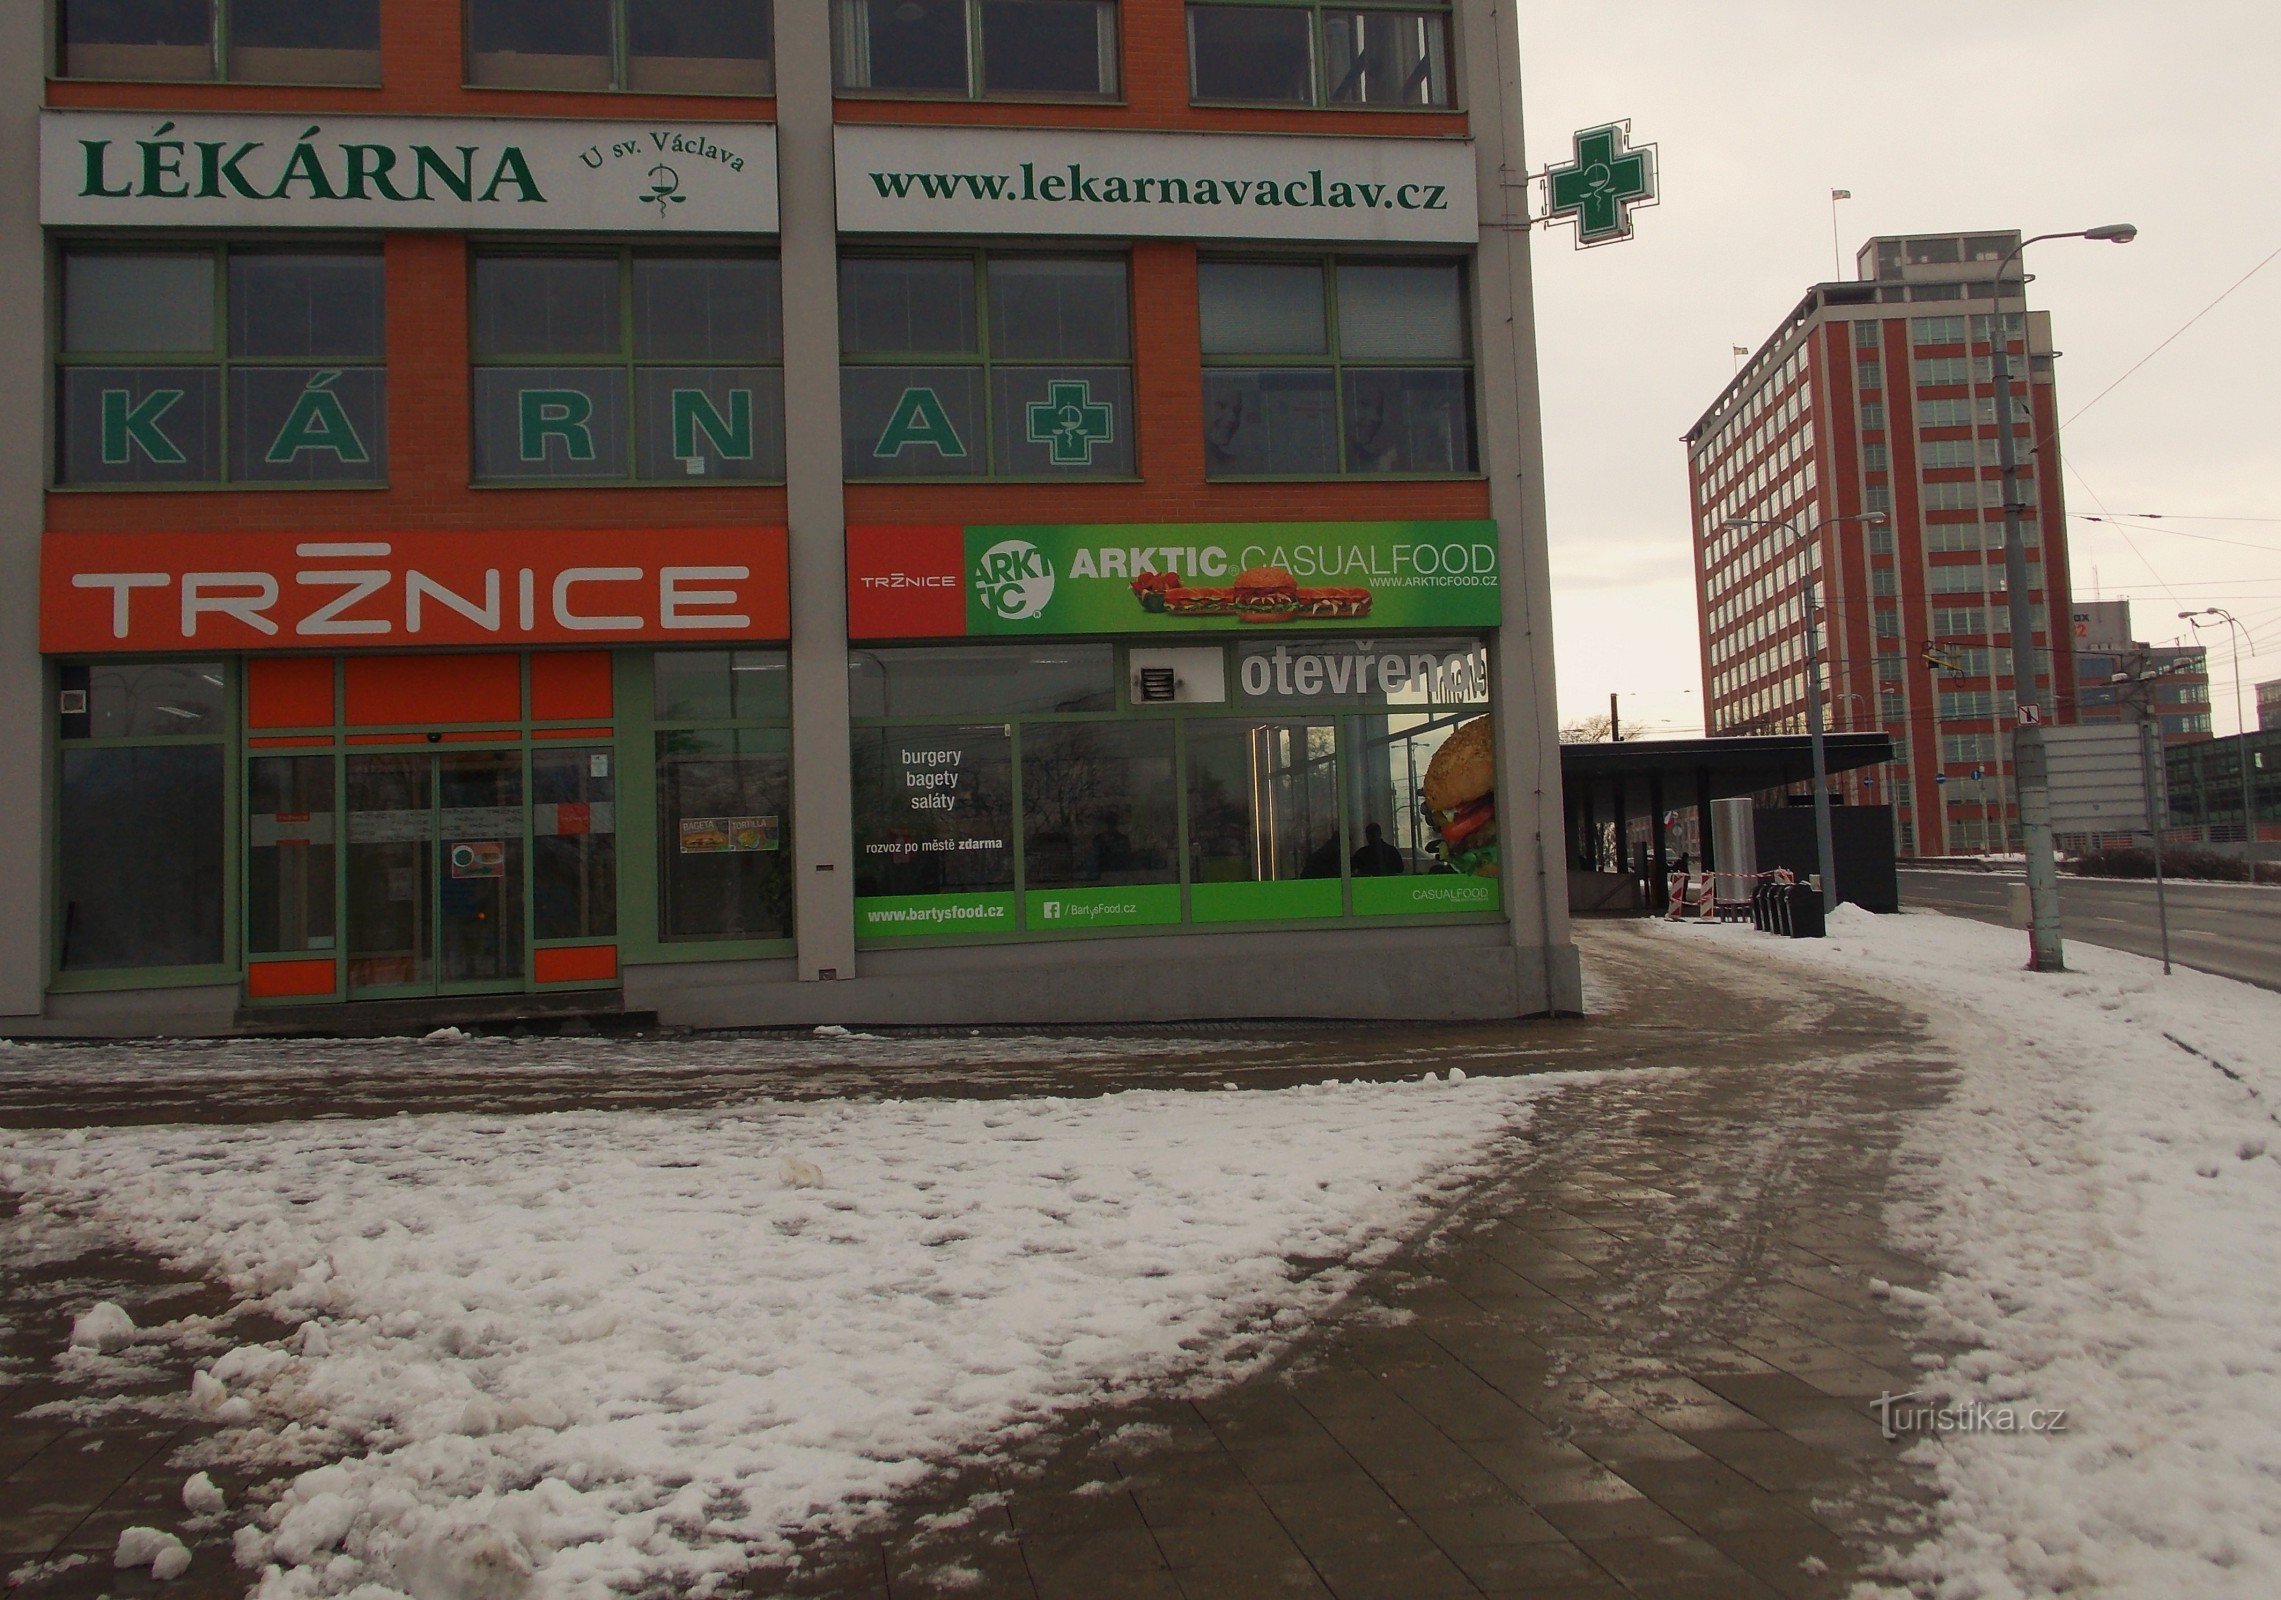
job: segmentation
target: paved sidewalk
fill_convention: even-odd
[[[1602,1018],[1490,1028],[1214,1030],[1133,1036],[1071,1066],[1067,1044],[1020,1037],[909,1040],[837,1061],[752,1062],[727,1040],[680,1048],[677,1067],[634,1055],[624,1074],[494,1075],[466,1055],[344,1083],[322,1052],[257,1075],[183,1059],[207,1092],[134,1093],[131,1075],[80,1096],[14,1081],[0,1097],[0,1123],[262,1119],[319,1112],[384,1115],[422,1103],[422,1084],[455,1107],[714,1103],[764,1092],[1012,1093],[1108,1091],[1136,1080],[1274,1084],[1461,1064],[1473,1072],[1662,1066],[1540,1101],[1532,1127],[1507,1142],[1508,1178],[1474,1195],[1269,1372],[1216,1395],[1102,1408],[947,1472],[931,1494],[885,1509],[863,1538],[815,1551],[747,1586],[754,1595],[1118,1597],[1763,1596],[1839,1595],[1878,1545],[1908,1542],[1924,1493],[1877,1432],[1868,1400],[1912,1387],[1910,1353],[1869,1290],[1871,1278],[1918,1284],[1926,1271],[1878,1243],[1891,1149],[1909,1114],[1941,1094],[1945,1068],[1907,1012],[1879,996],[1773,974],[1753,960],[1752,935],[1673,940],[1634,924],[1590,924],[1583,930],[1593,970],[1617,995]],[[169,1586],[110,1570],[109,1549],[128,1522],[181,1527],[180,1482],[200,1461],[200,1428],[167,1412],[188,1371],[124,1369],[106,1386],[59,1382],[53,1367],[69,1309],[116,1297],[143,1323],[227,1311],[216,1291],[132,1256],[69,1253],[1,1264],[0,1563],[24,1596],[239,1595],[251,1576],[228,1565],[225,1521],[182,1530],[197,1551],[190,1574]],[[0,1193],[0,1242],[24,1227]],[[276,1332],[242,1325],[215,1336],[227,1344]],[[127,1403],[88,1417],[90,1393]],[[237,1507],[249,1486],[215,1472]]]

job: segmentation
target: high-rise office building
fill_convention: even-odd
[[[2049,317],[2026,309],[2016,259],[1999,287],[1994,272],[2020,238],[2009,231],[1873,238],[1858,252],[1856,281],[1815,284],[1686,434],[1708,732],[1804,732],[1807,722],[1806,584],[1821,615],[1825,713],[1832,729],[1889,730],[1900,754],[1888,768],[1850,780],[1848,801],[1893,804],[1902,853],[1929,855],[2017,846],[2007,730],[2015,720],[1991,336],[2000,330],[2009,354],[2036,637],[2040,704],[2073,722],[2074,648],[2067,628],[2047,632],[2045,595],[2069,593]]]

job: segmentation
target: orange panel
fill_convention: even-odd
[[[250,748],[289,748],[330,747],[333,742],[332,736],[320,736],[252,737],[246,741]]]
[[[250,660],[247,665],[248,724],[249,728],[331,727],[335,720],[334,663],[331,657],[279,657]]]
[[[518,730],[468,730],[447,732],[441,735],[442,742],[450,743],[503,742],[519,742],[522,736]]]
[[[534,731],[533,738],[544,740],[573,740],[610,741],[614,736],[613,730],[606,727],[594,728],[542,728]]]
[[[520,658],[513,653],[353,657],[346,664],[347,723],[360,726],[520,721],[521,711]]]
[[[608,652],[539,652],[531,655],[531,715],[534,721],[557,721],[575,719],[609,719],[613,714],[613,663]]]
[[[248,969],[247,992],[252,999],[331,996],[336,990],[336,967],[333,958],[276,961],[252,964]]]
[[[534,952],[534,977],[540,983],[614,981],[618,975],[617,949],[612,944],[599,946],[543,948]]]

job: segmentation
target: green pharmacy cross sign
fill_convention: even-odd
[[[1110,405],[1094,402],[1088,381],[1051,381],[1045,400],[1031,403],[1026,408],[1028,442],[1049,447],[1051,462],[1057,466],[1081,466],[1089,464],[1096,446],[1114,441],[1114,411]]]
[[[1574,134],[1575,158],[1571,164],[1547,169],[1549,203],[1543,222],[1573,217],[1578,225],[1577,244],[1583,247],[1629,239],[1633,231],[1631,209],[1657,203],[1655,146],[1628,149],[1629,122],[1618,122]]]

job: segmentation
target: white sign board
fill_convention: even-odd
[[[1475,150],[1470,140],[1307,137],[842,124],[835,131],[839,222],[842,233],[986,234],[1471,244],[1478,238]]]
[[[2096,724],[2070,727],[2049,727],[2041,731],[2048,760],[2051,825],[2056,833],[2146,832],[2149,819],[2148,774],[2141,732],[2136,724]]]
[[[438,230],[569,230],[623,233],[772,233],[779,226],[775,128],[771,124],[654,122],[631,116],[607,121],[385,117],[299,117],[62,110],[41,114],[41,217],[47,226]]]

